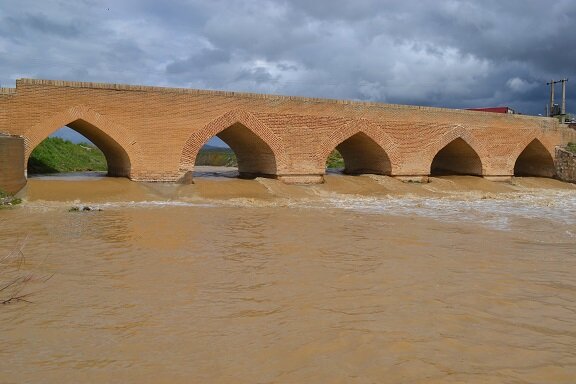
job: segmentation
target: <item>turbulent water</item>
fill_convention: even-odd
[[[30,179],[23,206],[0,211],[0,268],[5,268],[0,284],[21,275],[28,278],[17,293],[29,302],[12,301],[0,307],[0,383],[82,383],[86,382],[163,383],[571,383],[576,381],[576,186],[552,180],[525,178],[496,184],[476,177],[440,177],[427,184],[405,183],[386,177],[330,175],[323,186],[290,186],[268,179],[199,178],[195,185],[140,184],[112,178]]]

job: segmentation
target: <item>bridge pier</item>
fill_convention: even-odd
[[[0,135],[0,190],[12,194],[16,193],[26,185],[26,168],[24,162],[24,141],[21,137]]]

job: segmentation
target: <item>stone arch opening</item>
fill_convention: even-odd
[[[430,173],[431,176],[451,175],[467,175],[482,176],[482,164],[479,156],[476,152],[466,141],[461,138],[456,138],[441,149],[435,156],[431,164]]]
[[[338,144],[328,157],[326,161],[327,168],[332,169],[340,169],[343,173],[352,175],[365,174],[370,174],[391,175],[391,161],[386,151],[371,138],[363,132],[359,132],[350,137]],[[338,156],[341,155],[341,162]]]
[[[65,125],[66,127],[70,128],[86,138],[98,148],[103,154],[106,160],[107,176],[114,177],[130,177],[131,167],[130,157],[124,148],[115,140],[105,132],[86,120],[79,118]],[[30,145],[26,160],[28,167],[30,164],[30,156],[34,150],[40,143],[46,139],[48,135],[40,138]],[[57,129],[49,133],[51,134],[59,130]]]
[[[255,133],[243,124],[238,121],[214,135],[229,147],[228,154],[225,151],[225,147],[221,148],[225,158],[221,160],[227,164],[207,164],[200,158],[206,158],[206,151],[218,152],[216,148],[205,145],[211,141],[207,140],[197,154],[195,160],[195,169],[201,165],[213,165],[218,166],[227,165],[237,168],[237,174],[241,178],[270,177],[276,177],[277,171],[277,166],[276,157],[272,148],[261,138]],[[193,176],[198,176],[205,174],[197,170]]]
[[[547,177],[551,178],[555,176],[556,171],[553,158],[549,152],[538,139],[535,139],[528,144],[518,157],[515,163],[514,170],[514,176],[524,176]]]

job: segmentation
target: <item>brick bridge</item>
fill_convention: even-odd
[[[396,176],[402,179],[425,180],[431,174],[471,174],[502,181],[514,175],[554,176],[554,147],[571,140],[576,142],[576,131],[561,127],[555,119],[450,109],[227,92],[111,84],[22,79],[16,81],[16,88],[0,89],[0,133],[24,137],[23,169],[32,150],[49,135],[65,125],[86,136],[105,153],[109,176],[123,176],[138,181],[190,182],[198,150],[213,136],[218,136],[232,148],[237,156],[241,176],[262,176],[275,177],[287,183],[322,183],[327,158],[333,149],[338,149],[345,160],[345,171],[352,174],[371,173]]]

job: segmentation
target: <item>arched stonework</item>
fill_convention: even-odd
[[[390,163],[390,171],[385,173],[394,174],[399,162],[399,156],[398,147],[393,138],[388,135],[381,126],[362,119],[351,122],[340,129],[335,131],[325,140],[321,142],[318,151],[318,156],[319,168],[324,169],[326,161],[331,152],[342,143],[360,133],[365,135],[381,148],[387,157]]]
[[[482,161],[486,153],[485,146],[477,140],[475,136],[467,129],[461,125],[457,125],[442,135],[438,137],[438,139],[432,142],[424,151],[422,156],[429,165],[437,153],[447,145],[456,139],[460,138],[473,148]]]
[[[515,176],[555,177],[556,173],[553,154],[543,145],[541,141],[534,137],[525,147],[516,158],[513,171]]]
[[[432,161],[430,167],[430,176],[443,175],[466,175],[483,176],[483,164],[477,152],[462,138],[458,137],[449,143],[438,152]]]
[[[108,175],[113,176],[120,176],[132,178],[136,170],[141,168],[142,155],[139,143],[134,139],[129,130],[111,121],[105,116],[86,106],[82,105],[69,108],[62,112],[53,115],[30,128],[25,132],[25,165],[33,150],[37,146],[52,133],[65,126],[72,128],[93,142],[104,154],[108,163]]]
[[[282,140],[271,129],[249,112],[238,109],[228,112],[209,123],[201,129],[193,133],[187,140],[181,152],[180,164],[179,168],[185,179],[189,179],[190,173],[194,168],[196,158],[201,148],[210,138],[220,135],[228,136],[241,135],[253,134],[252,140],[261,142],[253,144],[260,148],[265,152],[269,150],[270,154],[262,153],[261,158],[268,157],[262,160],[270,162],[266,168],[265,174],[276,175],[280,175],[286,168],[287,164],[284,146]],[[234,143],[228,143],[232,149],[236,152],[239,163],[239,170],[242,175],[241,154],[238,153],[238,148],[234,148]],[[222,138],[227,143],[226,136]],[[246,173],[260,173],[249,171]],[[250,140],[250,138],[246,138],[241,140]],[[270,169],[273,161],[273,169]],[[228,130],[231,130],[228,135]]]
[[[487,155],[485,147],[477,140],[471,132],[460,125],[458,125],[440,137],[430,145],[428,147],[424,152],[422,156],[424,164],[428,164],[428,169],[431,169],[435,156],[447,146],[452,143],[457,139],[460,139],[466,143],[478,156],[482,165],[482,170],[481,175],[484,175],[484,164],[488,156]]]
[[[550,156],[554,159],[555,146],[557,143],[549,137],[542,135],[539,131],[535,130],[529,130],[531,131],[516,136],[518,141],[516,143],[513,149],[511,150],[506,162],[506,168],[509,175],[513,175],[516,162],[521,153],[535,140],[539,141],[546,149]]]

